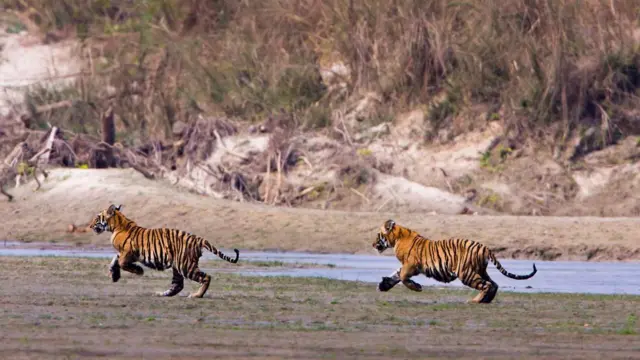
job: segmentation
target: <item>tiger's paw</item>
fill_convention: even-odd
[[[388,291],[395,286],[398,282],[393,279],[389,277],[383,277],[381,282],[377,285],[377,290],[381,292],[386,292]]]
[[[410,289],[417,292],[421,292],[423,290],[422,285],[419,284],[419,283],[412,281],[411,280],[408,286]]]
[[[173,287],[165,291],[160,292],[156,292],[157,297],[158,296],[165,297],[172,297],[176,295],[181,292],[183,288],[180,286],[175,286],[177,287]]]
[[[110,276],[112,280],[114,283],[118,281],[120,279],[121,275],[120,268],[118,267],[113,267],[109,269],[110,275]]]

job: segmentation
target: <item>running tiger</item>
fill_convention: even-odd
[[[395,253],[402,266],[388,277],[383,277],[378,286],[378,291],[388,291],[400,282],[413,291],[422,291],[422,286],[409,278],[421,273],[440,282],[449,283],[458,278],[466,285],[481,292],[470,301],[477,303],[489,303],[495,298],[499,286],[489,277],[487,270],[489,259],[503,275],[513,279],[522,280],[530,278],[536,274],[537,270],[533,263],[533,272],[527,275],[514,275],[505,270],[490,249],[484,245],[474,241],[462,239],[453,239],[434,241],[425,238],[414,231],[398,225],[393,220],[389,220],[381,227],[373,246],[380,254],[388,248],[394,248]]]
[[[237,263],[239,256],[239,251],[234,249],[236,255],[234,259],[224,254],[204,239],[180,230],[167,228],[149,229],[138,226],[135,222],[127,218],[121,211],[121,206],[111,205],[108,209],[101,211],[90,224],[90,228],[97,234],[107,231],[112,232],[111,243],[118,252],[111,262],[109,268],[113,282],[117,282],[120,277],[120,269],[139,275],[143,275],[143,268],[136,264],[137,261],[150,268],[161,271],[171,268],[173,269],[173,276],[171,286],[168,290],[156,294],[163,296],[173,296],[179,293],[184,287],[184,277],[202,284],[199,290],[188,297],[202,298],[210,285],[211,277],[199,269],[198,264],[203,248],[217,255],[224,260],[233,263]]]

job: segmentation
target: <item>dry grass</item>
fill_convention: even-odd
[[[459,358],[473,356],[496,358],[629,358],[638,351],[638,296],[597,296],[566,294],[549,294],[539,295],[502,293],[494,304],[486,306],[466,303],[472,292],[461,290],[431,289],[420,294],[401,288],[388,293],[378,293],[371,284],[310,278],[258,278],[212,271],[214,280],[205,298],[196,300],[183,297],[162,298],[152,295],[170,283],[170,274],[148,270],[142,278],[126,274],[114,285],[106,275],[108,261],[91,259],[39,258],[0,258],[0,280],[4,284],[0,320],[3,345],[0,357],[16,359],[36,357],[40,359],[106,356],[110,359],[138,357],[178,358],[215,357],[240,359],[251,358],[404,358]],[[185,293],[196,285],[188,282]]]
[[[249,120],[262,120],[265,115],[283,110],[297,115],[299,126],[309,128],[327,125],[328,112],[317,109],[340,106],[344,98],[332,96],[320,81],[319,70],[337,60],[349,65],[348,96],[373,90],[382,94],[386,106],[397,109],[429,103],[436,93],[441,100],[431,108],[430,118],[436,127],[455,127],[458,132],[479,124],[466,124],[455,116],[464,109],[479,103],[490,105],[489,119],[503,118],[517,134],[547,134],[562,142],[585,127],[599,125],[603,144],[615,140],[616,134],[637,131],[637,124],[631,110],[639,103],[634,93],[640,82],[638,47],[638,3],[620,0],[560,1],[522,0],[429,1],[331,0],[276,0],[244,2],[220,0],[211,2],[159,0],[141,2],[60,0],[53,1],[4,1],[4,7],[27,13],[33,23],[45,31],[74,34],[83,40],[91,66],[81,85],[83,101],[103,102],[99,94],[107,83],[116,89],[110,100],[114,101],[132,143],[144,133],[166,138],[176,120],[189,120],[191,111],[219,112]],[[310,106],[318,101],[326,105],[321,108]]]

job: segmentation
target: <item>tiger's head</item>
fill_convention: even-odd
[[[122,205],[115,206],[113,204],[109,206],[109,208],[104,210],[97,214],[89,226],[96,234],[100,234],[105,231],[113,231],[114,226],[114,216],[120,212]]]
[[[379,253],[383,253],[386,249],[395,247],[396,241],[399,237],[401,228],[396,224],[394,220],[387,220],[381,228],[377,235],[376,239],[372,245]]]

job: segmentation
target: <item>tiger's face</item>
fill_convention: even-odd
[[[109,225],[109,220],[115,215],[115,211],[120,211],[121,205],[116,206],[112,204],[109,208],[98,213],[89,226],[96,234],[100,234],[105,231],[112,231],[112,229]]]
[[[387,220],[381,228],[377,235],[376,239],[372,245],[381,255],[386,249],[393,247],[395,242],[394,239],[394,231],[396,226],[394,220]]]
[[[390,247],[389,243],[385,236],[381,233],[379,233],[378,232],[376,241],[373,243],[373,247],[381,254],[382,253],[388,248]]]

